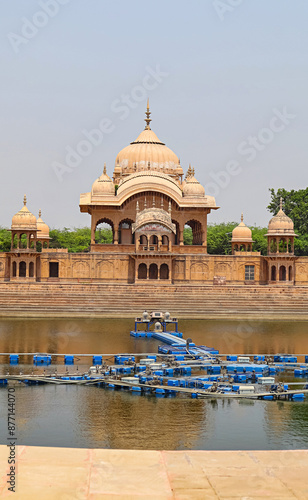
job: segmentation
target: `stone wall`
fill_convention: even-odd
[[[133,253],[111,252],[69,253],[65,249],[51,250],[44,249],[42,253],[35,254],[36,264],[37,281],[69,281],[73,282],[84,281],[107,283],[134,283],[138,274],[136,270],[140,262],[145,261],[149,264],[156,261],[160,264],[166,261],[169,267],[169,274],[172,283],[177,284],[191,283],[196,284],[213,284],[214,277],[225,278],[227,284],[244,284],[249,285],[267,284],[269,275],[267,258],[262,256],[256,252],[239,252],[235,255],[211,255],[203,253],[181,253],[173,254],[165,253],[155,254],[147,253],[138,255]],[[308,285],[308,257],[295,257],[295,285]],[[0,281],[4,281],[9,279],[11,253],[2,253],[0,257]],[[254,280],[245,280],[245,266],[254,266]],[[50,278],[50,263],[58,263],[58,275]],[[287,284],[292,285],[294,281],[280,282],[279,285]],[[28,256],[28,258],[33,260],[33,256]],[[17,276],[14,280],[22,279]],[[185,249],[185,246],[176,248]],[[26,256],[21,257],[26,261]]]
[[[243,252],[243,255],[231,256],[207,255],[185,255],[176,257],[173,261],[173,282],[197,282],[209,284],[213,282],[214,277],[225,277],[227,283],[245,283],[245,265],[255,266],[255,279],[251,283],[262,283],[266,280],[264,272],[262,259],[259,254],[255,256],[251,253],[245,255]]]
[[[126,255],[121,254],[83,253],[69,253],[65,255],[61,253],[51,253],[45,252],[41,256],[41,281],[49,281],[49,263],[54,262],[59,262],[59,280],[69,280],[78,281],[87,280],[105,282],[113,282],[130,283],[134,281],[134,263],[132,258]]]
[[[0,253],[0,280],[4,280],[5,276],[6,268],[6,254],[4,253]]]

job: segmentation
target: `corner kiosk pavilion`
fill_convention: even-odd
[[[137,139],[118,153],[112,178],[108,176],[105,165],[101,176],[93,183],[91,191],[80,195],[80,211],[91,215],[91,244],[89,253],[68,253],[67,249],[49,249],[49,227],[42,221],[40,212],[38,220],[28,209],[25,198],[23,208],[13,217],[11,229],[12,237],[11,251],[0,255],[0,281],[62,281],[102,283],[143,283],[154,280],[178,284],[192,283],[215,284],[308,284],[308,257],[294,257],[294,228],[292,220],[283,213],[281,200],[279,213],[270,220],[268,228],[268,256],[252,251],[252,231],[242,221],[232,232],[232,255],[207,255],[207,217],[211,210],[218,210],[214,197],[206,195],[204,188],[195,177],[195,171],[190,165],[185,177],[178,157],[162,142],[150,128],[150,112],[148,103],[146,114],[146,126]],[[113,236],[113,244],[100,244],[95,242],[96,227],[103,223],[111,225]],[[184,245],[183,234],[185,225],[191,226],[193,238],[192,245]]]

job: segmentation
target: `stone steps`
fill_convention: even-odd
[[[129,285],[118,284],[50,283],[0,283],[0,316],[43,316],[47,314],[51,316],[114,316],[129,317],[140,315],[143,310],[169,310],[172,315],[189,318],[216,317],[244,317],[248,316],[261,317],[278,317],[292,318],[296,317],[308,319],[308,287],[276,287],[232,285],[218,288],[210,285],[193,285],[149,284],[143,285],[139,284]]]

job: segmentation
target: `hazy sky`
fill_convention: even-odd
[[[269,202],[269,187],[307,188],[308,82],[308,0],[147,0],[0,0],[1,66],[0,92],[1,110],[0,162],[1,166],[0,205],[0,225],[10,227],[12,215],[22,207],[23,195],[27,193],[29,209],[37,216],[41,207],[43,220],[53,227],[89,226],[91,216],[79,213],[79,194],[90,190],[93,182],[101,174],[106,160],[108,175],[112,174],[117,153],[137,137],[144,127],[144,112],[148,95],[152,114],[152,129],[180,158],[185,172],[190,162],[195,168],[197,178],[206,188],[206,192],[215,195],[220,209],[210,215],[209,222],[239,220],[242,210],[246,224],[266,225],[270,217],[266,207]],[[105,131],[99,136],[92,131],[100,126]],[[94,145],[84,142],[90,131]]]

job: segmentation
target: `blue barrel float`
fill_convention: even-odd
[[[19,363],[19,355],[17,354],[11,354],[9,357],[10,363],[11,365],[15,365]]]
[[[74,365],[74,356],[72,355],[64,355],[64,361],[65,365]]]
[[[102,356],[100,355],[93,355],[92,361],[93,365],[102,365]]]
[[[46,366],[51,364],[51,355],[43,354],[38,354],[33,356],[33,362],[35,365],[39,365]]]

